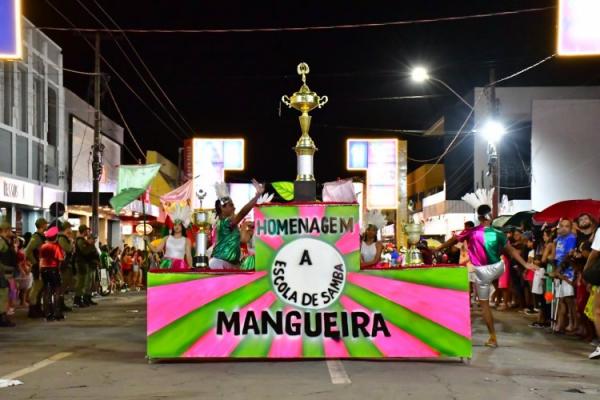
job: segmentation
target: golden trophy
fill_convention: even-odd
[[[208,214],[210,211],[202,208],[202,200],[206,197],[206,193],[201,188],[196,195],[200,203],[200,208],[195,210],[193,216],[193,223],[198,229],[196,236],[196,245],[193,260],[193,268],[208,268],[208,264],[209,260],[207,254],[208,242],[208,238],[210,234],[211,225],[209,221]]]
[[[404,229],[407,235],[409,246],[410,246],[406,253],[405,257],[405,265],[410,266],[423,265],[424,263],[423,257],[421,252],[416,247],[417,243],[419,243],[421,235],[423,232],[423,225],[416,223],[412,223],[410,224],[405,224]]]
[[[289,97],[285,94],[281,100],[288,108],[293,108],[301,112],[299,119],[302,134],[295,147],[295,151],[297,155],[297,175],[295,183],[295,200],[305,201],[310,200],[314,201],[316,198],[316,187],[313,169],[314,154],[318,150],[309,134],[310,125],[312,117],[308,113],[314,109],[323,107],[328,101],[328,96],[319,96],[314,92],[310,90],[306,83],[306,76],[310,71],[309,66],[303,62],[297,66],[297,72],[302,78],[303,83],[300,89]]]

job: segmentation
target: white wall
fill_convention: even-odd
[[[600,99],[600,86],[581,87],[496,87],[496,97],[499,102],[499,119],[505,123],[510,130],[510,125],[532,120],[532,113],[533,103],[538,100],[579,99]],[[474,146],[474,182],[476,187],[491,187],[491,180],[486,176],[487,168],[487,143],[480,135],[475,135]],[[481,95],[483,88],[475,88],[474,99],[481,98],[475,107],[474,124],[476,129],[485,123],[490,114],[490,103],[488,94]],[[482,170],[484,178],[482,182]]]
[[[541,210],[552,204],[562,200],[591,198],[600,200],[600,99],[595,100],[537,100],[533,102],[532,139],[532,207],[537,210]]]

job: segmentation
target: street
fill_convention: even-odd
[[[474,313],[474,357],[469,365],[452,360],[440,361],[324,361],[279,362],[261,361],[147,363],[145,356],[145,292],[101,298],[99,307],[71,312],[63,323],[26,320],[22,309],[17,311],[17,328],[0,330],[0,377],[21,380],[23,385],[0,389],[0,399],[149,399],[166,398],[189,399],[329,399],[335,398],[358,399],[511,399],[575,399],[596,398],[600,393],[600,363],[586,359],[592,346],[573,339],[553,336],[527,327],[528,320],[521,314],[496,312],[500,347],[494,350],[481,346],[485,338],[485,328],[477,312]]]

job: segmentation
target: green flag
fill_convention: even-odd
[[[161,166],[160,164],[149,164],[145,165],[120,166],[118,173],[118,182],[117,195],[110,199],[110,203],[117,214],[126,206],[141,196],[148,187],[158,172]]]

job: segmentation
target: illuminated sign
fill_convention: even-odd
[[[214,187],[214,183],[225,181],[225,171],[238,170],[244,170],[244,148],[245,144],[244,139],[232,139],[212,138],[210,139],[198,138],[191,140],[192,152],[192,172],[194,197],[193,198],[193,204],[194,208],[199,208],[199,201],[195,195],[201,189],[205,191],[207,195],[203,202],[203,207],[212,207],[217,199]]]
[[[21,4],[21,0],[0,0],[0,59],[18,59],[22,58]]]
[[[354,170],[367,171],[367,180],[366,184],[367,204],[367,209],[397,209],[398,203],[398,140],[392,138],[388,139],[347,139],[347,170]]]
[[[597,0],[559,0],[557,54],[564,56],[591,55],[600,55],[600,27],[599,23],[600,9],[600,2]]]

